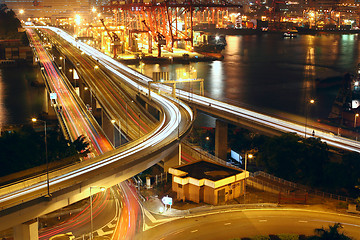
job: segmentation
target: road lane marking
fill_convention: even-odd
[[[267,220],[259,220],[259,222],[267,222]]]
[[[300,223],[307,223],[309,221],[302,220],[297,221]]]
[[[232,223],[224,223],[224,225],[230,225]]]
[[[194,233],[198,231],[199,230],[195,230],[191,231],[191,233]]]

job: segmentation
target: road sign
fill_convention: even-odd
[[[166,205],[170,205],[171,206],[173,202],[172,198],[167,196],[166,196],[162,198],[162,202]]]
[[[50,93],[50,99],[52,100],[56,100],[57,98],[57,94],[55,93]]]

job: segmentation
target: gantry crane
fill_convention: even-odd
[[[226,0],[186,0],[182,2],[175,0],[154,1],[146,2],[131,0],[122,1],[118,0],[111,0],[109,4],[101,7],[105,10],[112,11],[116,16],[120,24],[126,26],[130,33],[139,33],[145,30],[151,35],[150,39],[155,40],[159,39],[166,50],[172,52],[175,44],[189,50],[193,50],[193,25],[207,22],[209,26],[219,24],[224,25],[228,18],[228,9],[237,9],[242,7],[241,5],[228,3]],[[151,44],[149,44],[149,51],[151,51]]]
[[[109,30],[107,28],[104,22],[104,19],[100,19],[100,20],[106,31],[110,39],[113,46],[114,59],[117,55],[117,52],[118,48],[122,45],[121,41],[118,35],[114,32],[112,32],[112,36]]]
[[[161,47],[162,45],[166,45],[166,39],[164,35],[163,35],[159,32],[158,31],[155,33],[152,31],[151,30],[147,25],[145,20],[142,20],[142,22],[147,30],[148,30],[154,39],[157,43],[158,49],[158,57],[161,57]]]

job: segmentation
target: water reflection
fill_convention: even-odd
[[[316,101],[311,118],[327,118],[339,87],[325,88],[319,87],[316,83],[317,81],[326,82],[334,78],[341,79],[345,72],[353,72],[359,60],[360,50],[357,35],[301,35],[293,39],[284,39],[281,35],[271,34],[265,34],[258,36],[227,36],[228,44],[224,52],[224,61],[191,63],[183,65],[179,64],[167,66],[161,66],[161,70],[166,69],[176,77],[176,69],[194,67],[197,72],[197,77],[205,80],[205,92],[207,96],[245,106],[264,112],[284,112],[304,116],[305,99],[315,97]],[[144,69],[147,75],[151,75],[152,65],[145,65]]]
[[[226,78],[226,73],[223,72],[223,65],[221,61],[215,61],[211,63],[210,62],[210,67],[209,72],[208,79],[206,79],[207,84],[206,85],[205,91],[211,96],[216,99],[218,99],[222,100],[224,96],[224,88],[227,84],[224,82],[224,78]]]
[[[44,111],[43,107],[44,105],[44,97],[47,97],[44,93],[44,86],[39,85],[37,81],[42,79],[36,68],[23,66],[18,66],[16,67],[0,68],[0,127],[8,125],[28,123],[32,117],[36,116]]]
[[[7,113],[5,105],[5,89],[4,91],[5,85],[3,81],[3,72],[1,68],[0,71],[0,130],[2,126],[4,126],[7,121]],[[1,129],[0,132],[1,134]]]

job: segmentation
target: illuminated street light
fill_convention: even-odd
[[[246,152],[245,155],[245,165],[244,169],[245,173],[244,184],[244,205],[246,201],[246,185],[247,181],[246,183],[247,177],[247,163],[248,159],[252,159],[253,158],[253,154]]]
[[[80,25],[81,21],[81,19],[80,15],[76,14],[75,17],[74,22],[75,20],[76,25]]]
[[[305,127],[305,131],[304,135],[305,133],[305,139],[306,137],[307,126],[307,122],[309,111],[310,105],[314,104],[315,102],[315,100],[314,99],[310,99],[308,103],[306,105],[306,114]]]
[[[20,9],[19,12],[21,15],[24,14],[24,10],[22,9]]]
[[[92,195],[91,190],[92,188],[96,188],[101,189],[99,190],[103,192],[107,189],[104,187],[90,187],[90,212],[91,226],[90,239],[92,240],[93,238],[93,215],[92,200]]]
[[[94,13],[97,11],[95,7],[93,7],[92,10],[93,14]]]
[[[46,172],[47,178],[47,196],[45,197],[51,197],[50,191],[49,180],[49,166],[48,161],[47,144],[47,125],[46,121],[34,118],[30,119],[35,123],[35,122],[39,121],[44,123],[44,127],[45,143],[45,147],[46,163],[46,171],[47,173]]]
[[[359,114],[357,112],[354,117],[354,128],[356,128],[356,122],[358,116],[359,118]]]

